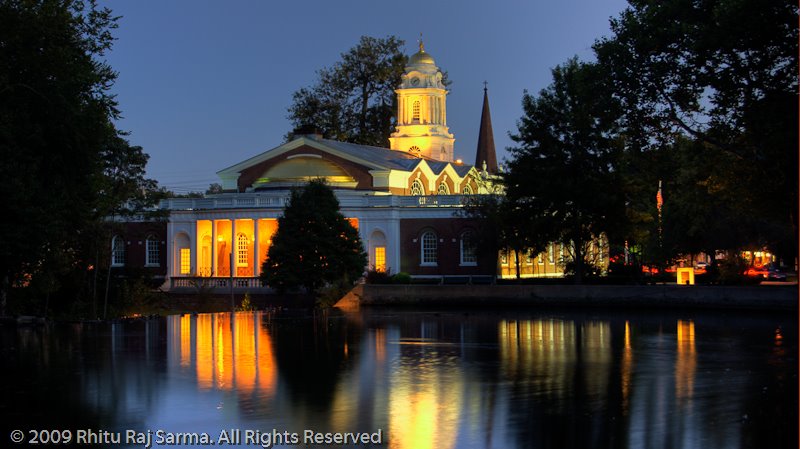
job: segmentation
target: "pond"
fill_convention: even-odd
[[[216,446],[255,447],[520,448],[796,448],[798,415],[797,313],[653,312],[550,310],[488,310],[426,311],[371,309],[359,313],[290,311],[184,315],[106,324],[58,324],[47,327],[0,327],[3,432],[0,446],[16,447],[8,441],[60,442],[47,447],[205,447],[213,441]]]

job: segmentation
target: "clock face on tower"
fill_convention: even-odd
[[[412,86],[416,86],[419,85],[420,79],[416,77],[413,77],[410,82]]]

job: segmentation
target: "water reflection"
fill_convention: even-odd
[[[721,448],[796,447],[797,348],[796,323],[783,317],[647,316],[584,316],[577,314],[392,313],[375,310],[356,315],[236,313],[173,316],[163,320],[96,326],[75,325],[50,329],[0,328],[0,343],[7,366],[0,381],[15,390],[4,392],[0,410],[12,426],[32,423],[141,430],[163,428],[179,431],[212,432],[228,427],[300,432],[307,428],[325,432],[383,431],[385,448],[465,448],[582,447]]]

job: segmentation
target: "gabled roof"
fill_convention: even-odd
[[[279,156],[286,152],[304,145],[316,148],[361,164],[375,170],[392,170],[413,171],[421,162],[425,160],[435,174],[439,174],[448,164],[453,166],[457,173],[462,176],[469,171],[470,165],[459,165],[434,160],[423,159],[406,152],[379,147],[349,143],[332,140],[302,136],[292,141],[271,149],[251,158],[217,172],[221,177],[238,173],[247,168],[268,159]]]

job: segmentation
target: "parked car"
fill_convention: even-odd
[[[785,273],[781,272],[779,268],[771,264],[770,264],[759,267],[750,267],[743,273],[747,276],[756,277],[760,277],[764,279],[771,280],[784,281],[787,277]]]
[[[779,267],[772,264],[770,264],[764,267],[767,269],[767,279],[769,280],[786,281],[787,277],[786,273],[782,272]]]

